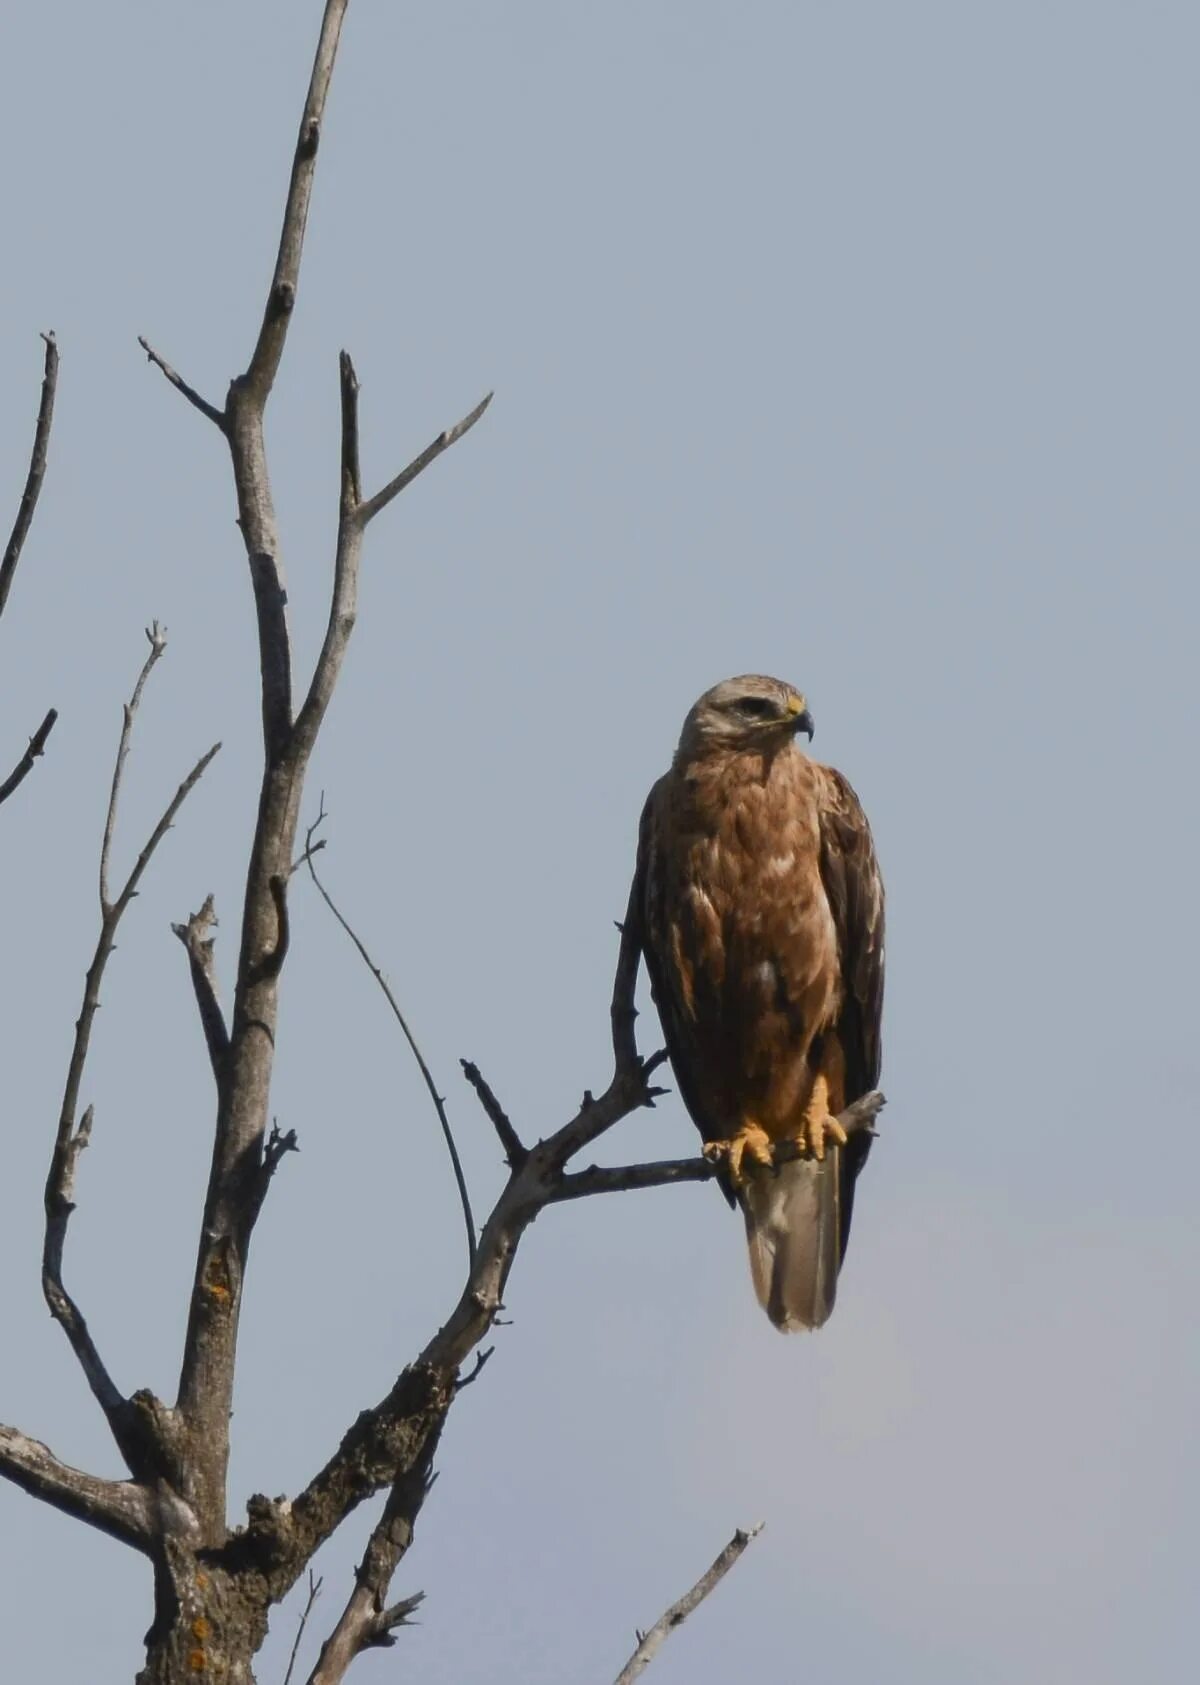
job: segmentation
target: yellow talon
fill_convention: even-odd
[[[830,1094],[828,1081],[823,1072],[816,1077],[808,1103],[805,1107],[795,1139],[800,1147],[820,1161],[824,1161],[827,1137],[831,1138],[839,1145],[845,1145],[848,1139],[847,1133],[830,1110]]]
[[[712,1161],[727,1159],[730,1179],[735,1188],[744,1182],[743,1161],[747,1156],[752,1162],[769,1167],[773,1164],[773,1157],[771,1139],[756,1121],[746,1120],[730,1140],[706,1142],[703,1147],[703,1155]]]

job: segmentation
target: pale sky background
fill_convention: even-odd
[[[371,528],[359,627],[309,785],[332,809],[327,880],[388,971],[445,1090],[480,1212],[499,1189],[498,1149],[455,1064],[476,1057],[528,1135],[554,1128],[609,1073],[607,1002],[640,805],[698,691],[747,668],[789,677],[809,693],[820,753],[850,775],[871,814],[891,894],[884,1131],[863,1182],[836,1317],[819,1337],[780,1339],[753,1303],[740,1224],[711,1188],[647,1192],[548,1213],[524,1241],[493,1363],[453,1412],[417,1540],[394,1585],[428,1592],[421,1625],[353,1670],[361,1685],[604,1685],[647,1625],[742,1523],[769,1524],[732,1576],[653,1664],[654,1684],[1119,1685],[1184,1678],[1194,1651],[1198,1488],[1195,965],[1198,274],[1195,175],[1200,24],[1194,4],[517,1],[423,6],[354,0],[329,107],[298,312],[270,424],[299,659],[310,658],[324,620],[336,499],[337,349],[356,357],[371,489],[494,385],[486,421]],[[172,1395],[210,1141],[212,1093],[182,953],[168,927],[215,890],[228,985],[259,755],[252,607],[222,443],[139,356],[141,332],[216,401],[256,330],[321,6],[280,0],[46,0],[7,9],[0,72],[4,285],[0,340],[0,524],[16,509],[38,393],[41,328],[57,329],[64,362],[47,489],[0,634],[0,758],[5,772],[49,704],[62,711],[46,760],[0,815],[5,1096],[0,1414],[95,1472],[119,1472],[105,1427],[39,1294],[40,1196],[84,969],[96,936],[95,861],[119,717],[156,615],[172,639],[144,702],[118,841],[123,864],[188,764],[217,736],[226,746],[157,858],[110,967],[84,1094],[97,1105],[66,1267],[119,1383]],[[295,1491],[450,1309],[464,1268],[461,1222],[438,1128],[373,984],[312,894],[297,884],[273,1108],[303,1143],[275,1183],[253,1249],[236,1414],[233,1496]],[[131,1678],[152,1607],[142,1559],[0,1486],[0,1610],[7,1676],[48,1682]],[[694,1130],[674,1095],[605,1144],[613,1159],[692,1151]],[[327,1552],[306,1662],[342,1604],[370,1519],[363,1512]],[[278,1611],[259,1679],[281,1680],[300,1598]]]

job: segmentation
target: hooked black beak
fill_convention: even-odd
[[[812,716],[809,710],[806,708],[796,715],[793,723],[794,729],[797,734],[802,731],[806,733],[810,743],[814,734],[814,724]]]

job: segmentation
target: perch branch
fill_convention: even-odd
[[[213,896],[209,894],[198,911],[189,916],[187,922],[172,924],[173,933],[180,939],[188,955],[190,974],[212,1070],[218,1085],[222,1082],[229,1048],[229,1037],[217,994],[214,957],[214,942],[209,933],[217,924]]]
[[[409,1496],[406,1506],[396,1499],[411,1526],[419,1506],[412,1503],[414,1471],[428,1469],[433,1447],[455,1396],[477,1376],[486,1358],[481,1354],[468,1374],[460,1371],[497,1319],[509,1271],[524,1232],[545,1207],[573,1193],[563,1193],[565,1164],[575,1152],[643,1105],[652,1103],[655,1092],[647,1080],[663,1056],[642,1060],[627,1028],[636,978],[637,949],[624,939],[615,977],[612,1020],[614,1069],[608,1089],[596,1099],[587,1095],[575,1116],[554,1134],[527,1150],[475,1065],[463,1066],[514,1163],[507,1181],[483,1229],[465,1285],[451,1314],[381,1402],[357,1416],[334,1454],[284,1512],[264,1502],[251,1524],[270,1528],[270,1548],[285,1578],[299,1575],[307,1561],[356,1506],[383,1487],[401,1488]],[[346,1658],[364,1629],[366,1611],[381,1609],[387,1582],[374,1581],[370,1599],[365,1599],[361,1582],[345,1612],[337,1656]],[[318,1672],[312,1677],[321,1685],[342,1675]],[[399,1513],[390,1500],[380,1527]],[[704,1177],[714,1171],[700,1159]]]
[[[444,1097],[440,1093],[413,1033],[382,971],[374,962],[362,941],[335,903],[317,873],[313,860],[315,831],[325,818],[323,801],[318,816],[307,832],[304,858],[313,882],[326,906],[353,945],[382,992],[415,1060],[437,1115],[452,1166],[462,1212],[467,1240],[469,1269],[474,1263],[477,1240],[475,1224],[463,1167],[446,1110]]]
[[[66,1514],[91,1525],[122,1542],[149,1553],[156,1533],[153,1496],[144,1488],[135,1484],[98,1479],[59,1461],[46,1446],[11,1427],[0,1425],[0,1475],[30,1494]]]
[[[45,745],[57,719],[57,710],[52,708],[47,713],[41,724],[29,741],[27,748],[11,774],[0,786],[0,804],[7,800],[19,786],[32,769],[36,759],[43,754]]]
[[[365,526],[447,449],[469,432],[483,415],[492,401],[493,393],[489,391],[480,402],[456,424],[438,435],[412,462],[378,492],[360,504],[358,513],[361,524]]]
[[[615,1681],[615,1685],[633,1685],[669,1636],[710,1594],[739,1559],[750,1543],[763,1530],[761,1523],[747,1530],[738,1530],[706,1572],[689,1591],[668,1609],[649,1631],[643,1635],[639,1634],[637,1647]]]
[[[4,612],[24,544],[33,519],[45,474],[58,374],[59,356],[53,332],[42,335],[45,346],[43,380],[30,464],[14,524],[0,564],[0,616]]]
[[[227,430],[226,415],[207,400],[178,374],[172,366],[158,354],[143,336],[138,336],[138,343],[146,355],[149,362],[160,370],[167,380],[199,411],[223,433]]]
[[[703,1157],[616,1167],[592,1166],[585,1170],[564,1175],[552,1196],[553,1203],[608,1192],[622,1192],[677,1184],[704,1182],[717,1176],[721,1163]],[[872,1091],[843,1110],[836,1119],[848,1136],[858,1133],[875,1134],[874,1122],[886,1102],[881,1092]],[[774,1147],[774,1163],[780,1165],[805,1156],[805,1150],[796,1141],[783,1141]]]

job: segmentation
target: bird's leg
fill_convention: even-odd
[[[749,1157],[752,1162],[767,1166],[773,1163],[771,1139],[759,1123],[747,1115],[731,1139],[706,1142],[703,1147],[703,1155],[712,1161],[727,1158],[730,1180],[735,1188],[745,1181],[742,1167],[744,1158]]]
[[[840,1145],[844,1145],[849,1137],[831,1110],[829,1081],[823,1071],[816,1076],[795,1137],[819,1162],[825,1158],[826,1138],[830,1137]]]

